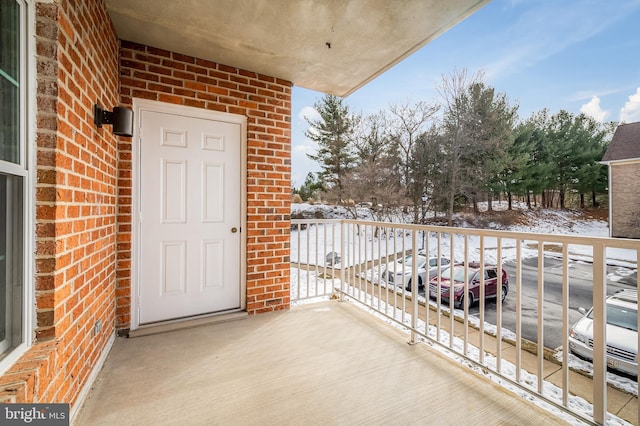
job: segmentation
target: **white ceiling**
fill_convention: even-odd
[[[105,0],[119,38],[216,62],[284,79],[302,87],[345,97],[411,54],[491,0]]]

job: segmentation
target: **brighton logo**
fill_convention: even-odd
[[[55,426],[69,426],[69,404],[0,404],[0,424],[5,425],[23,425],[28,424],[32,425]]]

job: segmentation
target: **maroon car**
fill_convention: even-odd
[[[441,292],[441,299],[448,301],[450,297],[450,286],[453,276],[454,288],[454,304],[456,308],[462,308],[465,303],[470,306],[480,299],[480,263],[471,263],[467,264],[456,264],[442,271],[440,278]],[[485,265],[484,272],[485,298],[496,298],[499,281],[498,276],[498,269],[496,265]],[[506,271],[502,268],[501,293],[501,300],[504,301],[509,289],[509,278]],[[437,297],[437,293],[438,277],[436,276],[429,281],[429,295],[432,299]],[[464,295],[464,287],[465,267],[468,272],[468,293]]]

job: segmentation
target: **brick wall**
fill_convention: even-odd
[[[118,44],[113,27],[101,0],[61,1],[36,3],[36,77],[37,81],[36,182],[35,196],[36,212],[35,282],[36,316],[35,343],[9,371],[0,377],[0,401],[15,402],[74,402],[114,332],[115,317],[116,207],[116,178],[117,168],[116,139],[109,129],[97,130],[93,123],[93,104],[97,100],[109,109],[118,103]],[[94,324],[101,321],[102,329],[94,335]]]
[[[611,198],[611,227],[612,237],[631,238],[640,238],[640,199],[637,197],[640,192],[640,163],[630,163],[628,164],[612,164],[611,169],[610,196]]]
[[[121,41],[121,104],[131,105],[134,97],[243,115],[247,117],[247,248],[247,309],[250,314],[289,308],[289,291],[290,147],[291,83],[275,78],[205,60],[129,42]],[[131,141],[121,139],[119,147],[119,175],[117,303],[117,328],[128,328],[130,324],[131,282]]]

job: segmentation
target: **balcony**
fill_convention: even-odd
[[[333,300],[295,307],[291,311],[251,316],[243,320],[209,325],[142,337],[117,340],[108,360],[75,423],[79,425],[202,424],[410,424],[461,423],[471,414],[482,424],[510,423],[517,424],[554,424],[557,419],[520,397],[506,393],[493,383],[468,371],[427,345],[408,345],[404,334],[354,305]]]
[[[604,314],[607,289],[606,265],[620,250],[637,255],[640,241],[575,237],[355,221],[292,221],[291,244],[292,275],[291,296],[294,305],[290,311],[252,316],[218,317],[220,322],[136,338],[117,340],[91,393],[76,418],[75,424],[274,424],[310,423],[349,424],[452,424],[472,420],[480,424],[552,424],[565,422],[595,424],[638,424],[637,382],[627,377],[631,389],[621,389],[606,366]],[[416,287],[386,285],[381,272],[415,249],[462,262],[513,264],[508,296],[503,304],[481,298],[471,307],[456,310],[452,301],[430,300]],[[560,321],[562,347],[567,347],[572,301],[570,264],[577,258],[591,265],[595,330],[593,371],[586,375],[574,371],[574,356],[535,342],[545,342],[549,323]],[[562,283],[559,318],[545,310],[545,282],[550,278],[544,266],[553,252]],[[537,255],[537,302],[533,326],[529,324],[522,274],[532,255]],[[418,268],[412,266],[408,276],[418,283]],[[532,333],[535,341],[522,337]]]

